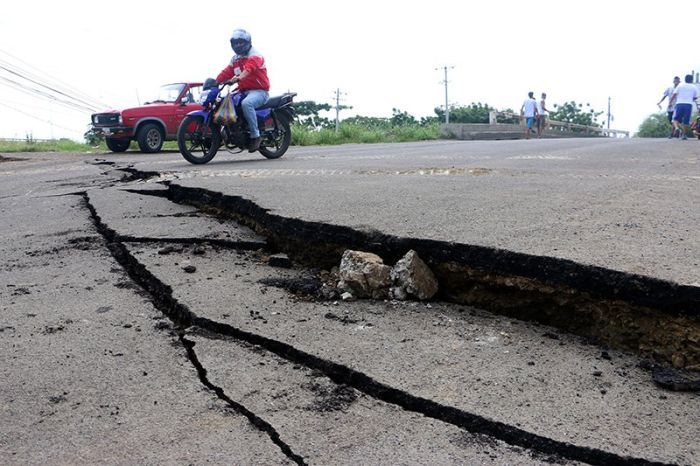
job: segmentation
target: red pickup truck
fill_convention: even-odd
[[[190,111],[202,109],[199,103],[202,90],[202,83],[173,83],[161,87],[155,99],[140,106],[119,111],[113,110],[92,114],[91,119],[94,131],[103,135],[109,149],[114,152],[123,152],[127,150],[132,140],[136,140],[142,152],[153,153],[160,151],[165,140],[175,140],[180,123]]]

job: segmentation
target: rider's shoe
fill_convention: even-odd
[[[256,137],[258,138],[251,139],[248,149],[250,153],[257,151],[261,145],[262,137]]]

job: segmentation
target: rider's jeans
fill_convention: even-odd
[[[247,96],[242,100],[241,104],[242,110],[250,131],[250,138],[256,138],[260,136],[255,109],[263,105],[268,99],[268,92],[261,90],[247,90]]]

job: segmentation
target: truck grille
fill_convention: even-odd
[[[93,123],[97,125],[115,125],[119,124],[119,113],[114,114],[110,113],[111,114],[97,114],[93,116]]]

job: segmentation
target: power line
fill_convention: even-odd
[[[65,93],[59,90],[23,75],[12,70],[0,64],[0,68],[8,72],[21,78],[45,88],[60,95],[62,95],[80,103],[84,104],[89,107],[92,111],[96,111],[97,109],[94,105],[79,98]]]
[[[109,107],[109,105],[102,102],[101,101],[90,96],[81,90],[77,89],[55,77],[41,70],[6,51],[0,50],[0,54],[3,54],[17,62],[19,62],[29,69],[24,69],[15,63],[10,62],[5,59],[0,58],[0,62],[11,68],[35,79],[51,83],[52,86],[62,89],[67,94],[72,94],[75,96],[79,96],[83,100],[91,103],[96,107]],[[34,70],[33,72],[28,70]]]
[[[24,115],[42,122],[47,123],[58,128],[70,131],[76,134],[80,134],[80,132],[72,128],[68,128],[54,123],[50,121],[39,118],[34,115],[28,113],[2,102],[0,102],[0,106],[4,106]]]
[[[17,64],[10,63],[0,58],[0,67],[8,72],[28,81],[35,83],[54,92],[62,94],[74,100],[80,101],[92,107],[102,107],[106,105],[82,93],[78,92],[77,95],[67,91],[59,89],[51,80],[53,78],[48,79],[49,84],[47,84],[47,79],[39,76],[16,65]]]
[[[26,86],[18,82],[2,76],[0,76],[0,80],[10,83],[11,87],[22,92],[32,95],[32,93],[38,95],[74,110],[86,111],[91,113],[95,111],[95,109],[79,104],[70,101],[66,101],[46,92]]]

